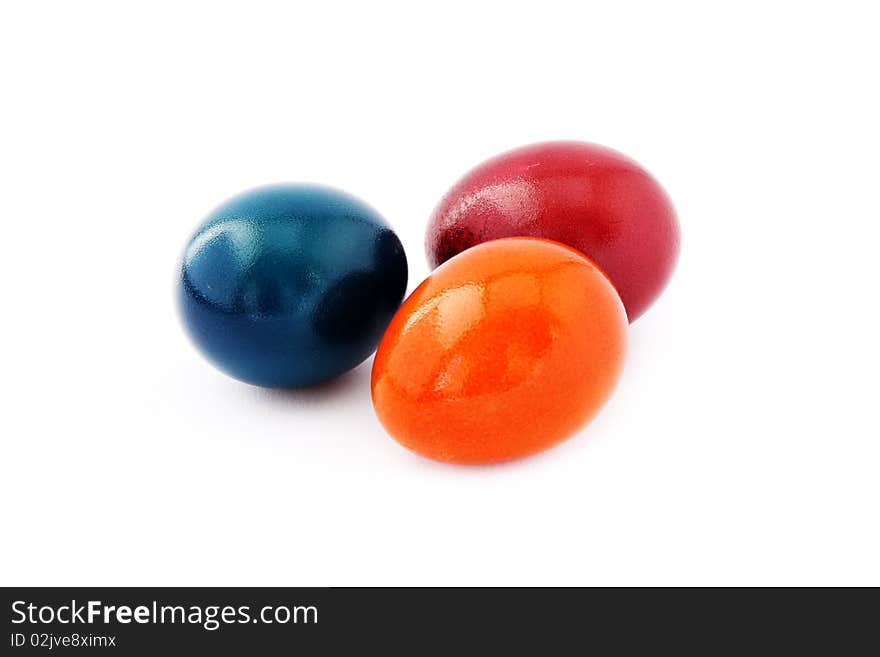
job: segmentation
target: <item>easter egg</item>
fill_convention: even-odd
[[[178,297],[183,323],[194,343],[213,364],[232,377],[260,386],[281,387],[304,386],[326,381],[356,366],[372,353],[402,299],[407,283],[407,263],[401,243],[383,218],[367,204],[341,191],[314,185],[287,184],[264,187],[245,192],[215,209],[194,233],[185,250],[178,276]]]
[[[627,321],[622,302],[603,272],[581,253],[559,243],[533,238],[511,238],[483,243],[459,254],[434,271],[404,302],[392,320],[378,348],[372,371],[372,398],[379,419],[390,434],[404,446],[424,456],[445,462],[475,464],[502,461],[526,456],[558,443],[581,428],[603,405],[619,378],[625,354]]]
[[[643,314],[662,292],[672,274],[679,253],[680,233],[676,214],[668,196],[655,179],[638,164],[620,153],[595,144],[561,141],[530,145],[499,155],[474,168],[453,186],[434,211],[427,230],[426,247],[430,265],[435,267],[476,244],[503,237],[524,236],[547,238],[572,246],[585,254],[603,269],[618,291],[631,322]]]

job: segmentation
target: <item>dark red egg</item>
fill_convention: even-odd
[[[426,238],[427,255],[432,267],[436,267],[461,252],[480,243],[504,237],[525,236],[555,240],[575,248],[589,256],[608,276],[621,298],[630,323],[642,315],[664,289],[674,270],[680,247],[680,231],[675,211],[669,198],[657,181],[637,163],[616,151],[591,143],[560,141],[529,145],[494,157],[470,171],[445,195],[431,217]]]

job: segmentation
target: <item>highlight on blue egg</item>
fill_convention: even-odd
[[[401,242],[382,216],[359,199],[335,189],[311,184],[280,184],[253,189],[235,197],[214,210],[197,229],[185,249],[178,275],[178,298],[183,322],[196,347],[218,368],[236,379],[266,387],[301,387],[328,381],[362,363],[376,348],[383,333],[402,300],[407,285],[407,262]]]

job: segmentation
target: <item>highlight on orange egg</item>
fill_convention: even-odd
[[[438,268],[408,297],[393,318],[379,346],[372,370],[372,397],[378,417],[389,433],[402,445],[426,457],[451,463],[476,464],[503,461],[534,454],[567,438],[584,426],[601,409],[620,377],[626,350],[627,317],[619,296],[603,272],[581,253],[559,243],[536,238],[508,238],[484,243],[462,252]]]

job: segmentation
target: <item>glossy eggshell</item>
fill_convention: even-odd
[[[548,142],[523,147],[492,158],[469,172],[446,194],[431,217],[426,238],[426,247],[429,261],[433,268],[476,244],[503,237],[524,236],[547,238],[567,244],[586,254],[605,271],[620,294],[630,321],[634,321],[657,299],[671,276],[679,254],[680,232],[676,214],[668,196],[655,179],[638,164],[620,153],[598,145],[579,142]]]
[[[466,251],[439,267],[407,298],[391,322],[378,348],[372,371],[372,397],[378,417],[390,434],[406,447],[429,458],[447,462],[477,464],[515,459],[544,449],[575,433],[598,411],[617,383],[625,355],[627,319],[618,295],[601,270],[579,252],[558,243],[530,238],[513,238],[484,243]]]
[[[197,347],[222,371],[245,382],[270,387],[304,386],[326,381],[356,366],[372,353],[402,299],[407,282],[407,263],[401,243],[382,217],[365,203],[340,191],[319,186],[290,184],[258,188],[236,197],[214,210],[196,231],[185,250],[178,278],[178,296],[184,325]]]

